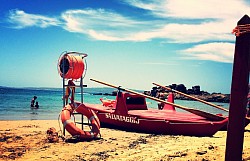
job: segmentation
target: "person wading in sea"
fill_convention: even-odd
[[[34,96],[31,101],[31,103],[30,107],[34,107],[35,106],[35,102],[37,98],[37,96]]]
[[[35,109],[36,107],[38,110],[39,106],[38,101],[36,101],[35,105]]]

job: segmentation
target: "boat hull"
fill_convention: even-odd
[[[227,124],[228,120],[227,118],[221,121],[209,121],[199,116],[193,114],[185,113],[180,113],[175,111],[159,110],[154,109],[144,110],[132,110],[125,114],[120,114],[115,112],[115,110],[109,109],[101,105],[96,105],[86,104],[86,107],[90,108],[95,111],[100,121],[102,126],[120,129],[130,131],[147,133],[154,134],[182,135],[193,136],[212,136],[220,129]]]

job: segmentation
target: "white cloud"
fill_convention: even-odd
[[[243,1],[238,1],[234,0],[228,1],[199,1],[191,0],[187,1],[177,0],[170,0],[166,1],[162,0],[147,1],[137,0],[130,0],[126,1],[131,5],[151,11],[152,15],[162,18],[161,20],[152,18],[149,20],[141,20],[139,14],[137,19],[122,15],[111,10],[99,9],[69,10],[62,13],[60,17],[54,18],[46,16],[25,13],[24,11],[18,10],[12,10],[9,15],[9,20],[12,24],[16,24],[16,28],[21,28],[34,26],[43,28],[51,26],[59,26],[70,32],[82,33],[96,40],[115,41],[148,41],[154,39],[160,38],[170,42],[179,43],[188,43],[210,41],[233,41],[234,37],[231,33],[231,31],[236,25],[237,20],[245,13],[243,12],[250,13],[250,7],[246,6]]]
[[[18,28],[18,29],[35,26],[38,27],[45,28],[51,26],[57,26],[61,23],[55,18],[52,18],[40,15],[34,14],[28,14],[21,10],[11,10],[9,13],[8,21],[14,25],[15,25],[14,28]]]
[[[209,43],[207,44],[202,44],[194,46],[191,48],[180,51],[180,52],[183,56],[184,59],[190,59],[205,60],[209,60],[218,62],[231,63],[233,62],[234,49],[235,45],[231,43]]]
[[[155,39],[161,39],[166,42],[177,43],[203,43],[202,45],[198,45],[183,51],[189,54],[189,58],[225,62],[232,62],[232,55],[226,55],[232,48],[232,44],[228,43],[224,43],[220,44],[216,43],[203,44],[206,42],[227,42],[235,40],[235,36],[231,34],[232,29],[236,26],[237,21],[245,14],[250,12],[250,7],[242,0],[223,0],[219,1],[215,0],[206,1],[190,0],[185,1],[181,0],[127,0],[122,3],[126,3],[134,7],[145,9],[148,12],[141,12],[145,15],[143,20],[140,16],[142,15],[134,15],[130,17],[128,13],[126,16],[113,10],[99,9],[93,9],[89,8],[80,10],[69,10],[62,12],[60,16],[52,17],[35,14],[29,14],[19,10],[14,10],[10,11],[8,19],[15,27],[19,29],[32,26],[44,28],[52,26],[59,26],[70,32],[80,33],[96,40],[113,41],[149,41]]]
[[[206,1],[198,0],[185,0],[187,1],[179,0],[154,0],[150,1],[140,0],[126,0],[126,3],[132,6],[133,6],[151,11],[152,14],[158,16],[163,17],[167,17],[187,19],[207,19],[205,18],[212,19],[232,19],[236,18],[237,19],[243,16],[244,14],[249,13],[250,9],[247,3],[243,0],[219,0],[221,1],[213,0]]]
[[[114,12],[101,9],[94,10],[92,9],[86,9],[84,10],[69,10],[63,13],[62,12],[62,17],[67,25],[63,28],[71,32],[77,32],[89,35],[91,37],[98,40],[115,41],[141,41],[133,35],[140,30],[149,31],[150,29],[147,22],[136,21],[128,17],[126,17]]]
[[[160,36],[161,34],[162,38],[167,37],[173,42],[178,43],[191,43],[198,42],[215,40],[218,41],[231,41],[235,39],[235,36],[231,34],[231,30],[233,26],[225,22],[226,23],[207,22],[209,23],[193,24],[168,24],[158,32]]]
[[[190,0],[185,1],[181,0],[157,0],[153,1],[135,0],[127,0],[126,2],[132,6],[144,9],[149,10],[153,16],[169,19],[173,19],[173,22],[168,23],[164,23],[164,20],[161,22],[163,27],[161,28],[152,28],[155,32],[141,32],[140,35],[141,37],[145,37],[146,40],[156,38],[161,38],[170,40],[171,42],[182,43],[186,43],[210,41],[231,41],[235,39],[231,34],[232,29],[236,26],[238,20],[245,14],[250,12],[250,7],[242,0],[222,0],[218,2],[217,0],[206,1]]]
[[[147,1],[141,0],[128,0],[127,3],[133,6],[145,9],[146,10],[151,11],[152,15],[163,18],[162,20],[151,19],[151,21],[136,20],[129,17],[125,17],[113,11],[109,11],[102,9],[94,10],[90,9],[84,10],[71,10],[63,13],[63,17],[67,23],[67,29],[71,31],[84,33],[97,40],[116,41],[147,41],[158,38],[165,39],[168,41],[178,43],[188,43],[206,41],[233,41],[235,36],[231,35],[231,30],[235,27],[238,20],[241,17],[246,13],[250,13],[250,8],[242,1],[235,0],[227,1],[223,0],[219,2],[214,0],[210,1],[204,1],[190,0],[186,1],[178,0],[151,0]],[[191,21],[185,24],[185,20],[189,19],[196,20],[196,24]],[[168,23],[163,19],[170,19],[178,19]],[[71,17],[69,19],[65,17]]]

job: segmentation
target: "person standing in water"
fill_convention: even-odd
[[[31,101],[31,103],[30,107],[35,107],[35,102],[37,98],[37,96],[34,96]]]
[[[38,100],[37,102],[36,100],[35,108],[39,108]]]

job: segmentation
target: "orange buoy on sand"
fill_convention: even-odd
[[[79,138],[80,139],[92,139],[97,137],[97,136],[100,132],[100,122],[94,111],[88,108],[83,104],[78,103],[78,104],[75,103],[77,106],[75,110],[79,113],[83,114],[84,115],[89,119],[92,126],[91,131],[84,131],[77,127],[74,122],[73,123],[70,119],[75,107],[74,108],[74,104],[69,105],[69,104],[65,106],[62,110],[61,115],[61,120],[65,129],[73,136],[75,136]]]
[[[77,79],[81,78],[82,75],[84,71],[84,63],[81,56],[74,55],[68,54],[66,54],[60,58],[59,61],[58,66],[58,70],[60,74],[61,77],[63,78],[63,77],[67,79]]]

